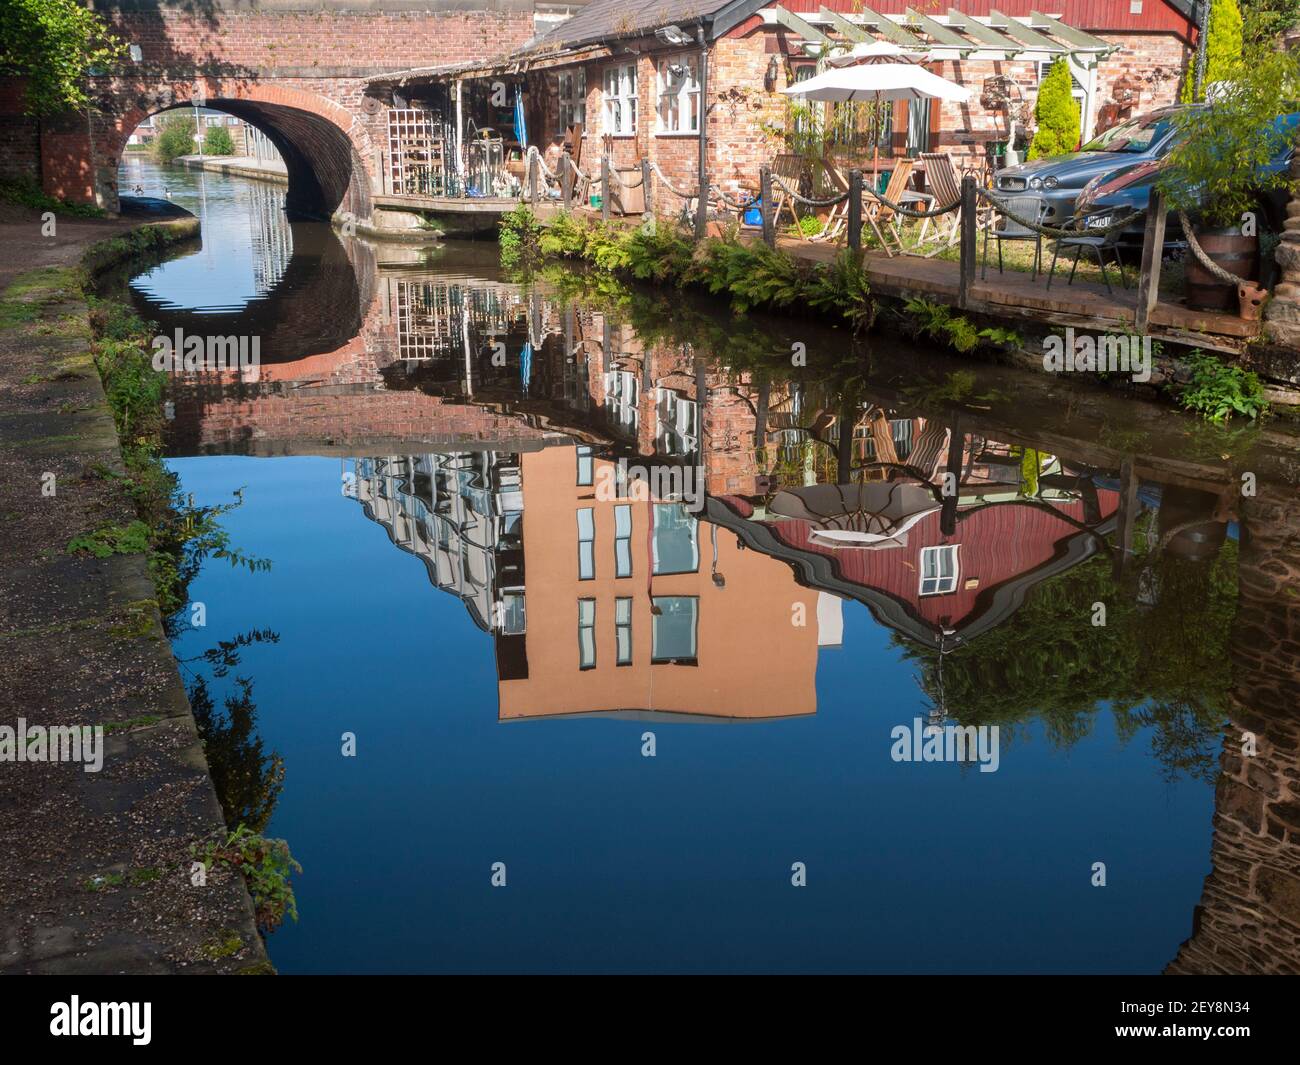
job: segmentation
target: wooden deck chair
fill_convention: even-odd
[[[895,254],[886,238],[886,234],[892,237],[898,253],[902,253],[901,225],[903,217],[881,200],[868,196],[867,215],[873,222],[887,253],[891,256]],[[893,169],[883,195],[889,202],[902,204],[909,199],[915,200],[921,194],[913,193],[908,188],[915,161],[908,159],[893,160]]]
[[[927,181],[935,198],[935,206],[942,207],[960,202],[961,193],[957,172],[951,156],[945,152],[922,153],[920,157],[925,164]],[[960,237],[960,207],[957,211],[936,217],[933,238],[939,246],[926,257],[935,255],[945,248],[953,246]]]
[[[813,198],[822,199],[848,191],[848,182],[837,166],[827,157],[823,156],[821,163],[821,171],[820,180],[814,182]],[[812,241],[827,242],[837,239],[846,227],[848,212],[847,199],[831,207],[822,231],[808,239]]]
[[[800,185],[804,168],[804,159],[795,153],[781,153],[774,157],[770,168],[773,178],[780,178],[784,185],[797,191]],[[788,194],[783,187],[773,181],[773,190],[775,205],[773,216],[775,225],[779,226],[783,210],[788,213],[792,223],[797,227],[800,222],[793,197]]]

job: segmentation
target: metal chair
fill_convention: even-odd
[[[1118,245],[1121,230],[1116,227],[1098,234],[1089,232],[1089,219],[1108,217],[1115,213],[1112,207],[1076,215],[1069,219],[1065,228],[1075,227],[1079,231],[1077,236],[1058,238],[1055,243],[1053,258],[1046,287],[1050,289],[1058,256],[1062,248],[1074,249],[1074,258],[1067,284],[1071,284],[1081,255],[1086,250],[1090,250],[1096,257],[1108,295],[1113,294],[1106,269],[1104,252],[1110,252],[1114,255],[1116,267],[1119,271],[1121,288],[1128,288]]]
[[[1004,273],[1002,247],[1004,241],[1032,241],[1036,244],[1032,277],[1035,281],[1041,265],[1042,249],[1042,233],[1019,222],[1010,214],[999,212],[997,220],[993,226],[985,230],[985,236],[981,280],[987,279],[989,240],[997,241],[999,274]],[[1001,202],[1011,211],[1023,218],[1029,218],[1036,224],[1041,224],[1047,208],[1044,198],[1038,195],[1018,195],[1004,198]]]

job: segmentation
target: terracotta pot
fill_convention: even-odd
[[[1240,278],[1257,281],[1259,264],[1258,241],[1257,236],[1243,236],[1237,226],[1218,229],[1201,229],[1196,232],[1196,238],[1209,259],[1217,265]],[[1237,312],[1239,308],[1235,286],[1222,282],[1202,267],[1197,259],[1188,251],[1185,271],[1187,306],[1196,309]]]
[[[1267,289],[1260,285],[1252,282],[1246,282],[1238,286],[1237,292],[1239,304],[1239,315],[1243,320],[1252,321],[1257,321],[1261,318],[1264,302],[1268,294]]]

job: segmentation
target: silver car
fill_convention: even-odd
[[[1096,136],[1078,151],[1064,155],[1042,158],[998,171],[994,177],[994,190],[1004,193],[1042,195],[1046,209],[1043,219],[1046,224],[1061,225],[1074,214],[1076,200],[1085,185],[1094,179],[1144,161],[1163,158],[1173,146],[1176,139],[1175,116],[1189,106],[1199,107],[1204,105],[1172,105],[1125,121]]]

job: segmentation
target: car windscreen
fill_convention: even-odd
[[[1149,150],[1152,144],[1162,142],[1173,126],[1172,116],[1145,116],[1124,122],[1105,131],[1083,146],[1084,151],[1143,153]]]

